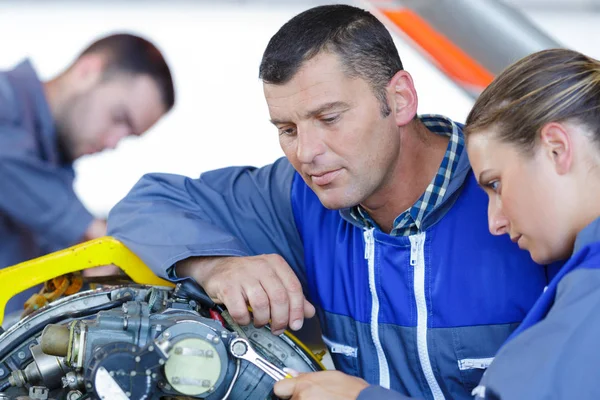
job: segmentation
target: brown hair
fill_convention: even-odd
[[[552,49],[538,52],[525,57],[508,67],[487,87],[476,101],[466,121],[465,136],[493,127],[498,129],[498,137],[503,141],[516,144],[526,153],[533,150],[540,130],[546,123],[573,120],[585,125],[593,135],[593,140],[600,142],[600,62],[575,51],[564,49]]]
[[[173,107],[175,100],[175,93],[174,84],[168,64],[162,54],[154,44],[147,40],[139,36],[126,33],[119,33],[103,37],[88,46],[81,54],[79,58],[85,55],[95,53],[105,53],[108,57],[108,64],[105,71],[105,76],[111,76],[112,72],[129,73],[139,75],[147,75],[154,80],[160,91],[165,110],[168,111]]]
[[[291,80],[306,61],[326,51],[338,56],[347,75],[352,78],[359,77],[368,82],[381,105],[381,115],[386,118],[391,112],[387,96],[387,86],[394,75],[403,68],[397,49],[389,32],[377,17],[365,10],[347,5],[335,4],[314,7],[297,15],[283,25],[271,39],[263,55],[259,70],[259,77],[267,84],[284,85]]]

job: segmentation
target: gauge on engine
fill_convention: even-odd
[[[98,396],[102,399],[124,400],[128,400],[131,393],[129,395],[123,391],[121,387],[104,367],[100,367],[97,371],[95,379],[95,385]]]
[[[198,396],[214,390],[214,387],[221,375],[221,361],[216,348],[212,344],[205,340],[200,338],[187,338],[179,341],[171,348],[168,359],[165,365],[164,372],[168,382],[173,388],[179,392],[187,395]]]
[[[94,354],[92,362],[86,372],[85,380],[88,390],[94,390],[100,399],[139,399],[148,398],[155,389],[157,372],[159,368],[159,355],[145,349],[139,350],[136,346],[126,343],[118,342],[104,345],[99,347]]]

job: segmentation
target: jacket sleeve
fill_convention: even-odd
[[[600,335],[600,269],[578,269],[569,273],[560,281],[553,306],[545,318],[520,334],[503,347],[484,376],[478,388],[479,398],[492,399],[501,399],[521,398],[525,399],[558,398],[580,399],[587,398],[600,398],[597,364],[600,359],[600,347],[597,342]]]
[[[417,399],[415,398],[407,397],[397,392],[375,385],[371,385],[361,391],[357,399],[358,400],[402,400]]]
[[[5,148],[0,153],[0,213],[17,226],[22,226],[39,239],[40,246],[47,252],[55,251],[75,244],[81,240],[93,217],[86,209],[76,195],[73,189],[73,181],[74,177],[71,169],[63,168],[50,164],[29,155]]]
[[[108,220],[108,234],[117,238],[135,253],[161,277],[176,280],[171,267],[178,261],[194,256],[244,256],[275,253],[282,255],[297,273],[302,266],[303,252],[299,235],[296,228],[291,203],[291,188],[294,172],[292,166],[283,158],[272,164],[262,168],[244,167],[232,167],[204,173],[197,179],[168,174],[150,174],[143,177],[133,188],[128,195],[111,210]],[[299,274],[302,283],[304,278]]]

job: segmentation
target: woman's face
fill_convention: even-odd
[[[570,227],[568,204],[567,200],[568,185],[563,174],[558,172],[552,156],[552,151],[548,152],[544,145],[538,145],[532,154],[525,154],[518,149],[516,144],[505,143],[499,140],[493,128],[471,134],[468,139],[467,148],[472,167],[478,182],[489,196],[488,219],[490,232],[495,235],[508,234],[512,240],[518,244],[520,248],[529,251],[534,261],[541,264],[567,258],[571,253],[576,234]]]

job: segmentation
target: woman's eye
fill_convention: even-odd
[[[493,182],[488,183],[488,187],[492,190],[497,193],[499,190],[500,186],[500,182],[497,180],[495,181],[491,181]]]

